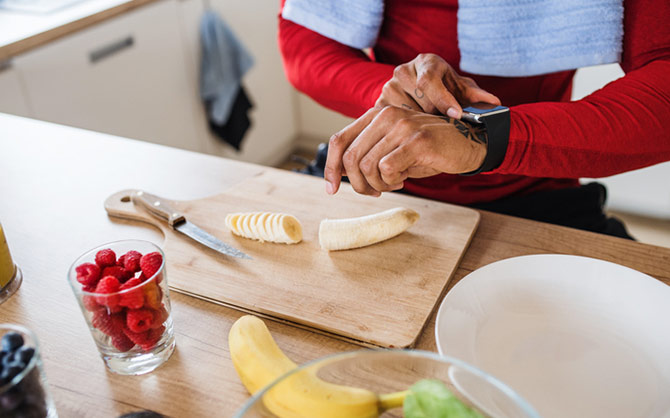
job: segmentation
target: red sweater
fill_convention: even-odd
[[[509,146],[503,164],[493,172],[469,177],[443,174],[423,179],[408,179],[404,187],[411,193],[443,201],[465,204],[495,200],[507,196],[526,194],[539,190],[576,186],[578,177],[603,177],[670,160],[670,23],[670,0],[625,1],[623,53],[621,65],[626,75],[579,101],[569,102],[574,70],[533,77],[506,78],[468,74],[484,89],[498,96],[511,110],[511,126]],[[374,104],[395,66],[411,60],[420,53],[436,53],[460,72],[457,32],[457,0],[386,0],[384,20],[372,59],[360,51],[343,45],[280,17],[279,28],[279,44],[287,77],[295,87],[323,105],[352,117],[358,117]]]

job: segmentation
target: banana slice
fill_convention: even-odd
[[[235,234],[247,238],[259,240],[262,242],[267,241],[279,243],[293,244],[302,241],[302,227],[299,221],[294,216],[287,214],[264,212],[253,212],[249,213],[240,213],[228,214],[225,219],[225,225]]]
[[[319,241],[322,248],[330,251],[352,249],[371,245],[394,237],[405,231],[419,219],[419,214],[413,210],[400,207],[378,213],[356,218],[340,219],[326,219],[321,221],[319,231]]]

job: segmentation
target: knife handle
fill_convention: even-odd
[[[159,197],[142,191],[138,191],[132,195],[132,201],[137,204],[139,204],[147,209],[153,215],[166,221],[172,228],[176,224],[185,221],[185,216],[170,206],[166,201]]]

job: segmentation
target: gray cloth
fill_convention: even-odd
[[[215,12],[209,11],[202,16],[200,31],[201,37],[201,52],[200,96],[207,106],[209,121],[222,126],[228,121],[232,108],[241,86],[241,79],[253,64],[253,58],[227,25]]]

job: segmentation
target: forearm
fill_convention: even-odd
[[[385,82],[392,77],[394,66],[373,62],[361,51],[345,46],[294,23],[279,17],[279,46],[282,56],[287,77],[294,87],[323,105],[351,117],[358,117],[374,105]]]
[[[556,103],[539,103],[516,106],[511,109],[511,127],[509,145],[505,159],[502,164],[495,172],[540,177],[572,178],[583,177],[603,177],[670,160],[670,130],[667,123],[670,119],[670,80],[667,76],[670,72],[670,59],[652,61],[578,102]]]

